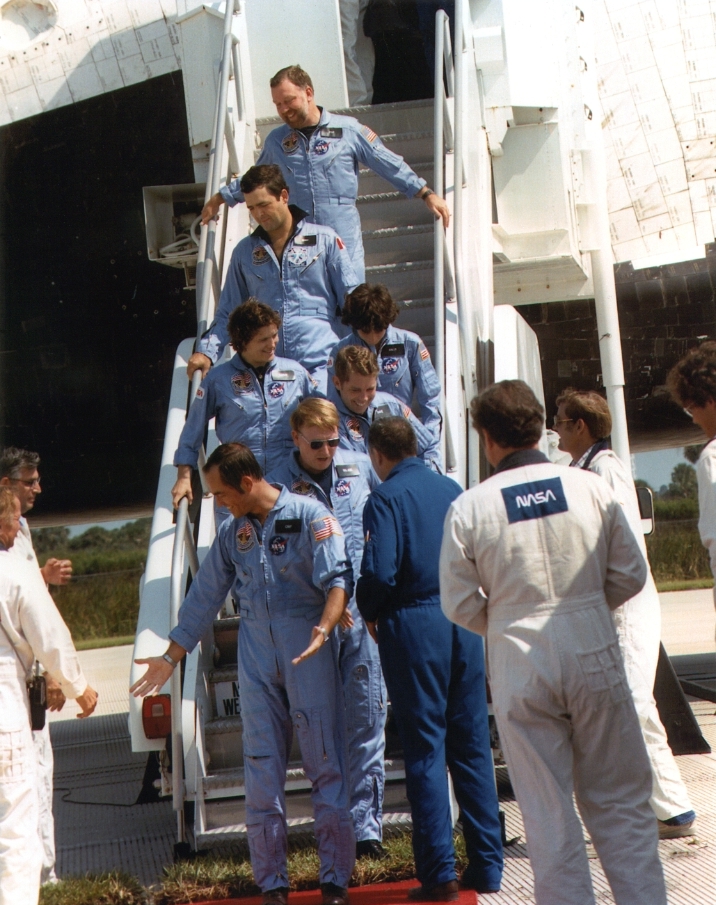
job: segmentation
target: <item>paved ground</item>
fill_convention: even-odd
[[[139,877],[147,886],[159,880],[163,865],[170,863],[175,836],[173,816],[168,802],[135,806],[146,762],[146,755],[132,755],[127,728],[127,692],[131,646],[79,653],[89,682],[101,692],[97,715],[86,721],[75,720],[76,707],[69,702],[61,714],[52,716],[51,729],[55,754],[55,810],[59,876],[121,868]],[[678,758],[699,816],[697,837],[659,844],[667,880],[670,905],[710,905],[716,898],[716,754]],[[711,590],[662,594],[662,638],[671,656],[716,652],[714,633],[716,618]],[[533,902],[531,873],[523,841],[507,850],[503,892],[480,898],[487,905],[529,905]],[[707,739],[716,752],[716,706],[698,701],[693,707]],[[519,809],[513,799],[502,795],[509,836],[523,835]],[[599,905],[614,902],[597,859],[591,861]]]

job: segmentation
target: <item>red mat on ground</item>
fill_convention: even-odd
[[[350,905],[407,905],[407,891],[417,885],[417,880],[408,880],[400,882],[353,887],[349,888]],[[320,890],[308,890],[299,892],[291,891],[289,898],[289,905],[321,905],[321,895]],[[204,902],[200,905],[261,905],[261,896],[218,900]],[[477,905],[478,899],[476,892],[469,890],[460,890],[459,894],[458,905]]]

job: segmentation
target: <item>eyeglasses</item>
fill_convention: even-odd
[[[553,426],[557,426],[562,423],[567,423],[574,422],[575,419],[559,419],[556,415],[553,420]]]
[[[309,440],[302,434],[298,432],[301,437],[309,445],[312,450],[316,451],[321,449],[325,445],[332,449],[338,447],[340,441],[340,437],[337,437],[325,440]]]
[[[684,407],[683,410],[685,414],[691,418],[693,418],[693,413],[692,409],[696,406],[693,403],[692,405]]]
[[[19,479],[10,479],[13,481],[22,484],[29,489],[36,487],[40,487],[40,481],[39,477],[34,479],[27,480]]]

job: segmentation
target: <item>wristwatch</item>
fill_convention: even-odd
[[[178,665],[178,661],[176,661],[170,656],[168,652],[167,652],[162,655],[162,658],[174,668]]]
[[[425,186],[421,192],[420,197],[423,201],[424,200],[431,195],[434,194],[434,190],[426,186]]]
[[[328,641],[328,634],[327,630],[323,627],[321,626],[317,626],[317,629],[323,634],[324,638],[324,643]]]

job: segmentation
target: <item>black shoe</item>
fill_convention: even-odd
[[[381,860],[387,858],[388,854],[379,840],[374,839],[360,840],[356,844],[356,859],[368,858],[375,860]]]
[[[287,905],[289,888],[283,887],[280,887],[262,892],[262,901],[261,905]]]
[[[332,883],[321,884],[322,900],[322,905],[349,905],[348,890]]]
[[[457,879],[430,887],[421,886],[408,891],[408,899],[412,901],[439,902],[447,902],[457,900],[459,896]]]

